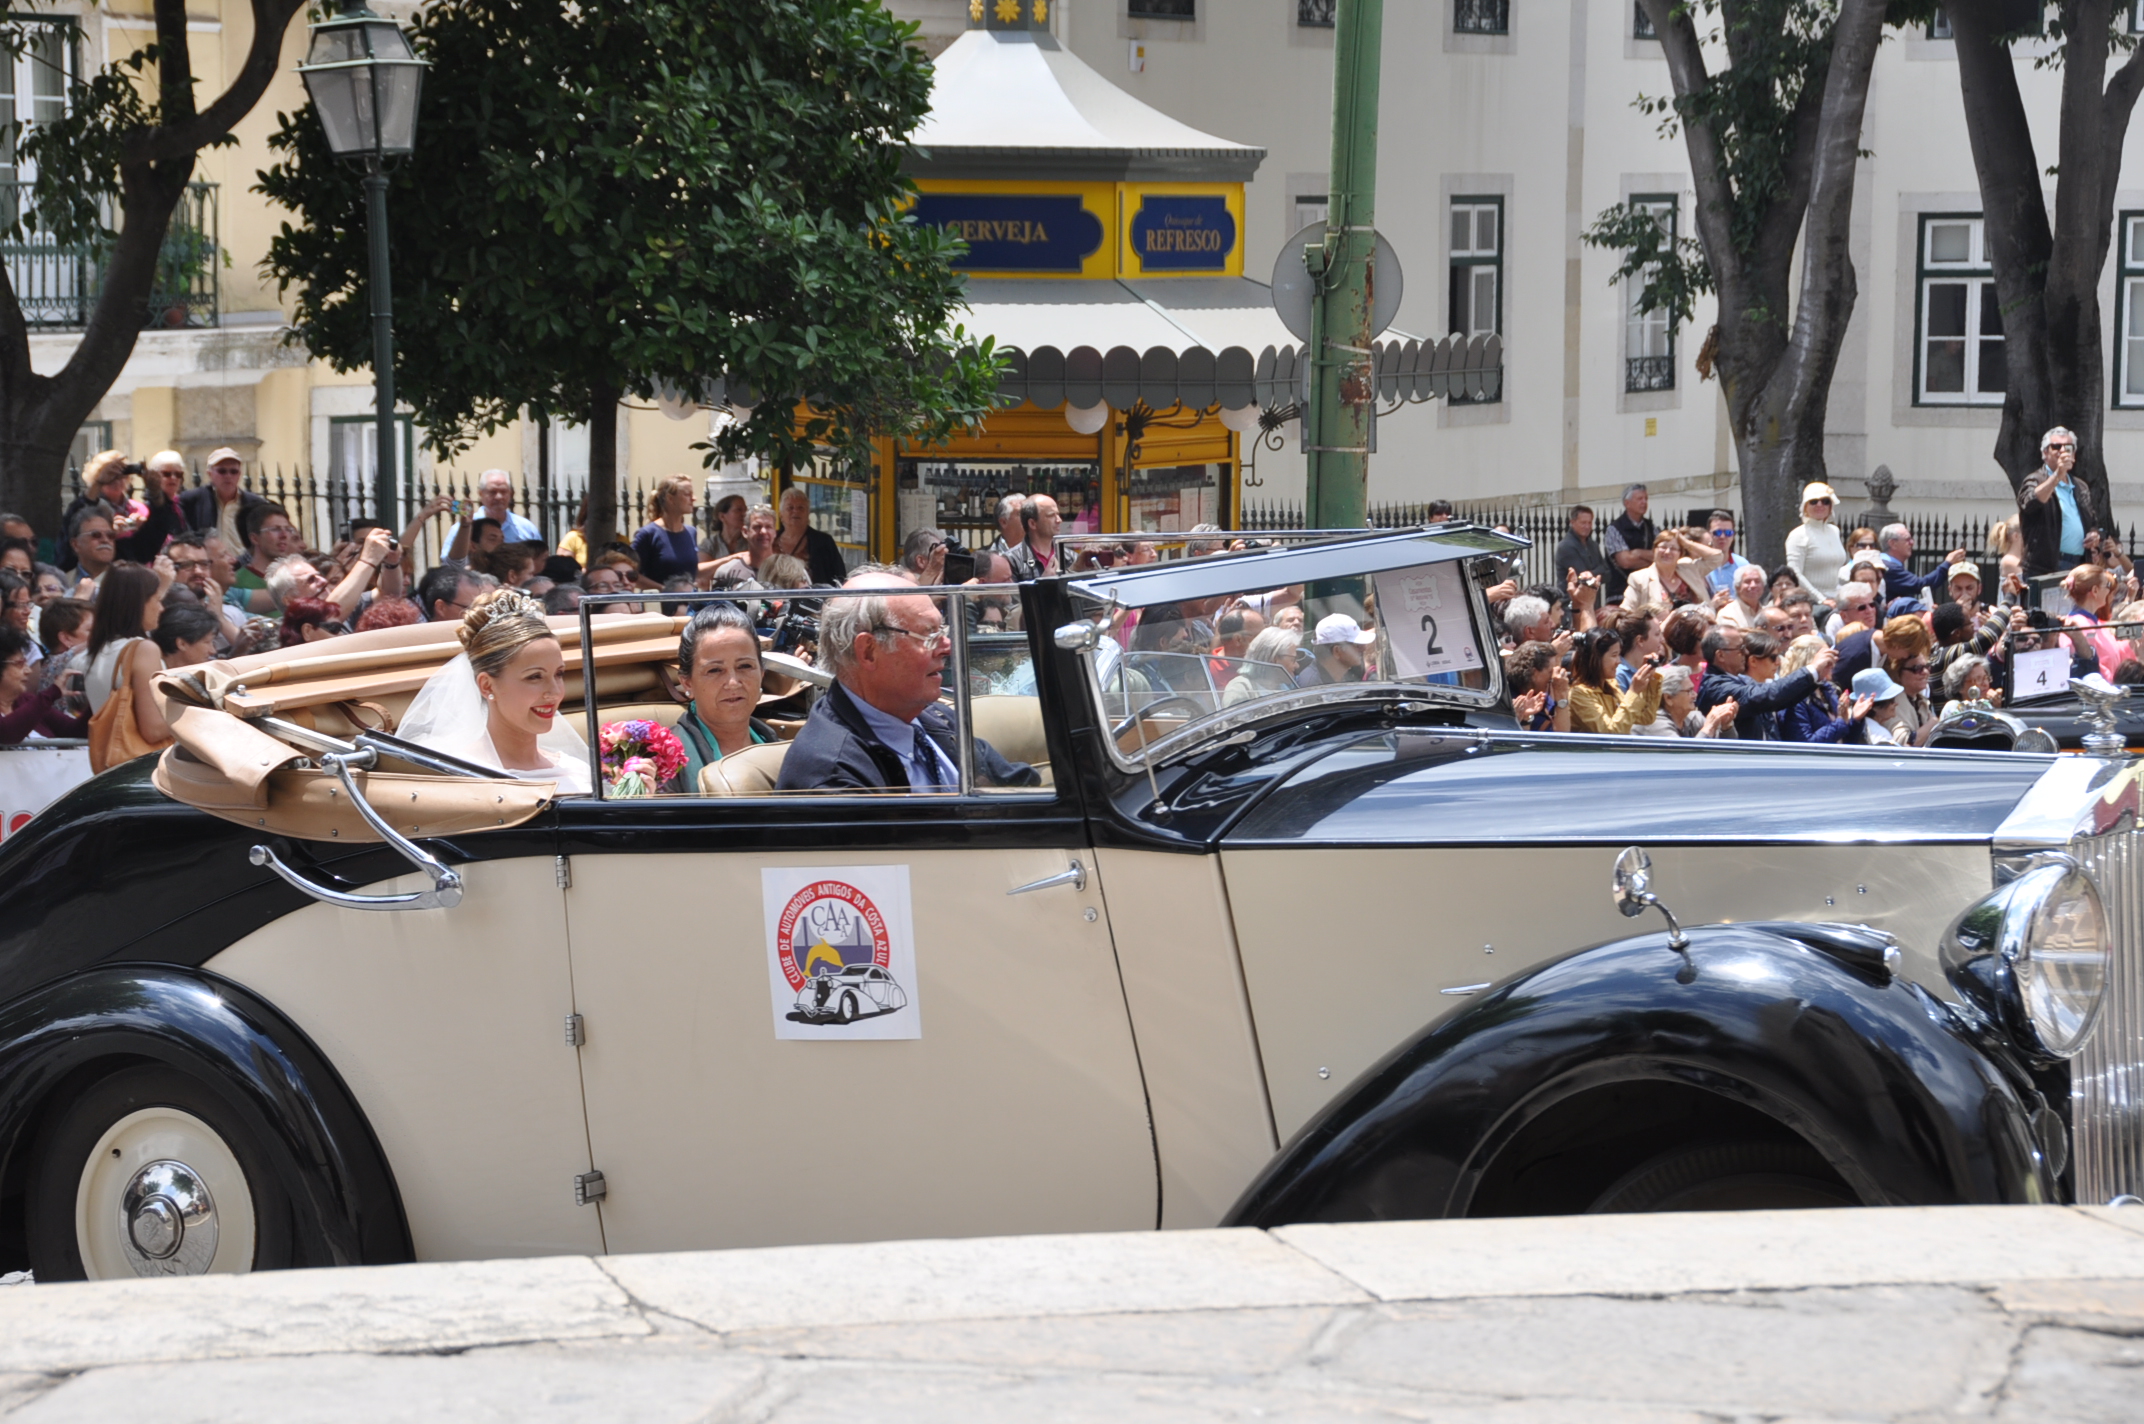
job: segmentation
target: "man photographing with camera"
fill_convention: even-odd
[[[2073,478],[2077,446],[2074,432],[2059,426],[2048,430],[2041,441],[2042,467],[2026,477],[2019,486],[2020,530],[2024,540],[2024,571],[2027,579],[2064,571],[2086,561],[2089,535],[2100,531],[2105,521],[2089,487]]]

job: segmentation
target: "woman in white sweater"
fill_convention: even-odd
[[[1828,484],[1816,482],[1805,487],[1801,508],[1802,522],[1785,539],[1786,560],[1809,591],[1827,603],[1835,596],[1847,557],[1840,534],[1830,521],[1836,502],[1836,494]]]

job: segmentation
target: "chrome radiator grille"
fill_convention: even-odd
[[[2139,848],[2139,830],[2125,827],[2108,835],[2076,840],[2072,853],[2096,881],[2111,921],[2113,951],[2108,968],[2108,988],[2101,1016],[2083,1051],[2072,1062],[2073,1150],[2078,1201],[2088,1204],[2101,1204],[2120,1194],[2144,1194],[2144,848]]]

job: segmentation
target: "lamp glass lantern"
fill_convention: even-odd
[[[323,125],[330,150],[338,157],[378,162],[411,153],[426,62],[416,57],[405,33],[391,20],[372,12],[359,0],[344,0],[341,13],[313,27],[308,57],[298,71]]]

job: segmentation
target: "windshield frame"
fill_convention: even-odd
[[[1163,765],[1188,750],[1228,736],[1254,723],[1338,704],[1389,703],[1403,711],[1427,711],[1439,706],[1490,711],[1504,704],[1505,689],[1499,645],[1474,562],[1531,548],[1524,538],[1459,523],[1371,534],[1349,531],[1336,537],[1320,532],[1312,543],[1231,553],[1217,552],[1170,563],[1074,577],[1065,581],[1080,620],[1059,631],[1060,639],[1078,634],[1085,644],[1076,647],[1090,708],[1096,713],[1105,754],[1119,771],[1134,773]],[[1461,561],[1472,633],[1483,661],[1485,686],[1477,688],[1422,682],[1359,682],[1277,691],[1201,717],[1129,753],[1120,748],[1097,654],[1101,633],[1090,609],[1144,608],[1177,601],[1345,577],[1363,576]],[[1236,534],[1199,532],[1182,539],[1233,538]]]

